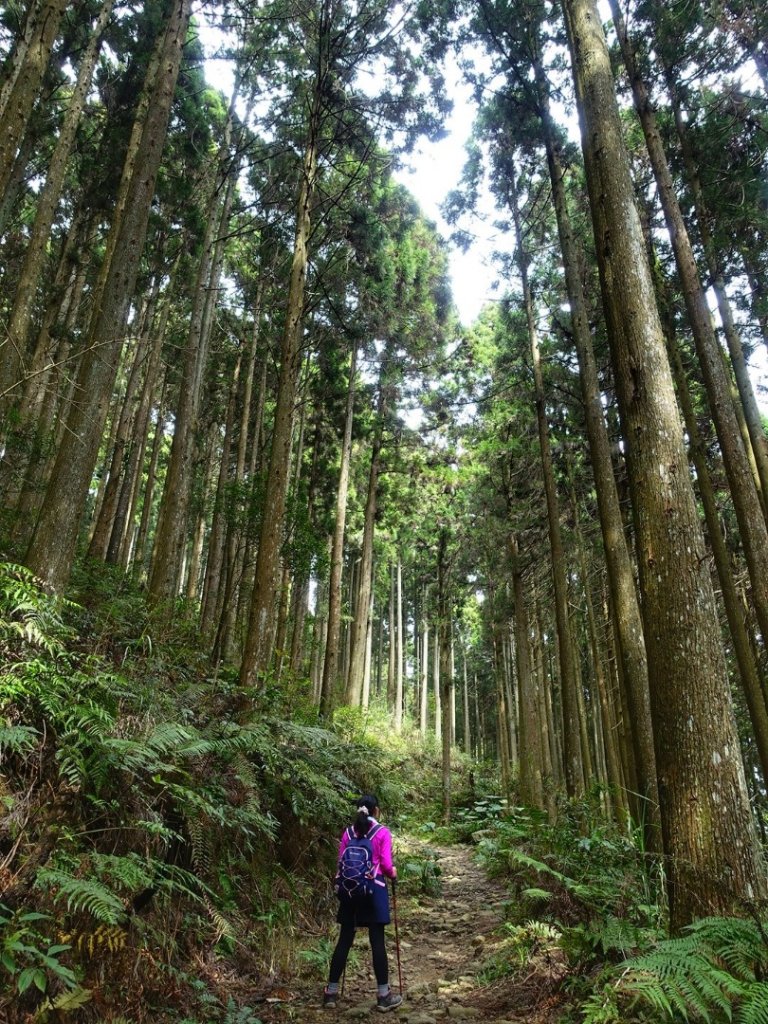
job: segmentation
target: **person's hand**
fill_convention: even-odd
[[[393,865],[392,872],[392,876],[391,874],[392,879],[396,879],[397,877],[397,870]]]

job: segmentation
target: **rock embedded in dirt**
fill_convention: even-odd
[[[408,994],[409,998],[418,998],[433,994],[433,986],[428,982],[419,982],[408,987]]]
[[[364,1003],[353,1006],[346,1010],[343,1014],[344,1018],[352,1020],[357,1019],[363,1019],[368,1017],[375,1004],[368,1002],[364,1002]]]

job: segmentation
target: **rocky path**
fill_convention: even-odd
[[[450,1021],[479,1021],[495,1024],[549,1024],[556,1019],[556,1007],[534,976],[483,983],[480,973],[490,960],[502,938],[503,902],[509,895],[501,883],[487,878],[474,862],[470,847],[430,847],[430,851],[437,856],[441,871],[441,895],[406,897],[404,885],[397,893],[401,959],[405,998],[401,1007],[386,1018],[406,1024],[439,1024]],[[316,979],[296,982],[291,991],[273,997],[281,1001],[270,1002],[258,1009],[264,1024],[333,1022],[385,1018],[375,1010],[375,991],[366,932],[358,933],[355,962],[347,971],[343,997],[334,1011],[319,1008],[320,988]],[[393,925],[387,929],[391,985],[398,991],[398,972]]]

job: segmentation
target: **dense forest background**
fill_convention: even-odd
[[[374,789],[404,828],[431,827],[447,841],[481,836],[488,862],[511,877],[532,916],[558,922],[561,932],[529,934],[529,948],[569,935],[576,985],[570,1020],[731,1019],[768,1021],[765,860],[768,762],[768,452],[764,396],[750,365],[768,346],[768,14],[758,0],[496,1],[387,4],[386,0],[284,0],[244,3],[29,0],[5,4],[0,15],[0,794],[0,1013],[12,1020],[250,1020],[193,966],[199,950],[255,977],[287,972],[299,921],[321,922],[330,902],[311,881],[319,849],[333,870],[333,838],[355,792]],[[449,64],[471,85],[476,117],[460,185],[442,204],[453,238],[443,239],[395,174],[422,139],[439,139],[450,105],[443,74]],[[450,295],[450,246],[467,245],[491,194],[504,287],[472,324],[461,324]],[[234,82],[229,96],[206,80],[200,25],[214,26]],[[655,951],[615,985],[614,960]],[[130,969],[137,993],[121,1006],[110,996]],[[581,147],[567,127],[579,117]]]

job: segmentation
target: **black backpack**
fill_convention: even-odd
[[[374,894],[374,871],[372,839],[383,826],[376,824],[362,837],[357,835],[351,825],[347,830],[348,842],[341,857],[335,881],[335,889],[340,901],[357,901],[369,899]]]

